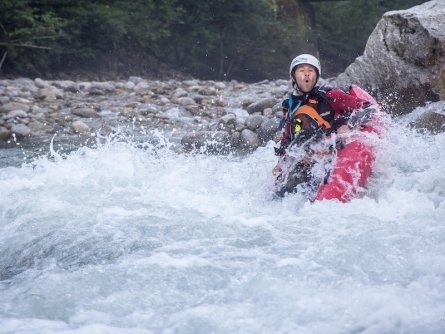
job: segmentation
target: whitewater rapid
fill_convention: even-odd
[[[66,152],[47,144],[21,165],[11,164],[0,167],[0,333],[312,333],[445,333],[445,134],[423,135],[411,130],[402,121],[394,123],[379,150],[367,196],[344,204],[334,201],[310,203],[297,194],[273,201],[270,195],[271,171],[276,162],[272,143],[246,156],[218,156],[178,153],[168,135],[156,134],[158,140],[150,144],[112,136],[97,143]]]

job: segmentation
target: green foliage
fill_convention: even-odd
[[[44,10],[40,7],[34,6],[30,0],[3,0],[0,4],[0,55],[8,55],[8,64],[18,72],[35,71],[36,67],[45,68],[49,60],[48,53],[46,50],[57,49],[57,39],[63,36],[62,28],[65,22],[51,10]]]
[[[180,2],[185,14],[174,28],[174,33],[168,44],[175,47],[169,50],[170,60],[195,74],[210,78],[229,79],[234,77],[257,79],[272,69],[282,65],[284,59],[286,63],[290,55],[289,44],[295,45],[297,36],[286,33],[286,28],[292,28],[292,23],[275,19],[270,2],[266,0],[246,0],[232,1],[210,0],[203,2],[188,0]]]
[[[418,0],[387,0],[371,1],[361,0],[327,1],[291,0],[103,0],[1,0],[0,5],[0,71],[16,75],[40,76],[67,71],[73,73],[80,72],[115,77],[121,75],[156,75],[164,71],[174,70],[187,72],[199,78],[254,81],[266,78],[287,78],[287,67],[291,58],[301,52],[318,52],[324,65],[324,73],[332,74],[340,71],[362,53],[367,38],[383,13],[388,10],[406,8],[422,2]]]

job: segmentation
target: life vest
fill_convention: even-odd
[[[309,99],[306,104],[301,106],[292,112],[292,118],[296,119],[297,117],[301,115],[306,115],[316,122],[318,126],[323,127],[324,131],[331,128],[331,124],[324,119],[317,111],[315,108],[319,102],[313,99]]]
[[[293,100],[291,94],[288,101],[289,109],[288,111],[280,122],[279,127],[280,131],[283,127],[286,120],[292,124],[292,121],[295,120],[297,121],[297,128],[301,122],[298,117],[300,115],[306,115],[317,123],[318,126],[323,127],[324,131],[331,128],[331,124],[327,121],[317,112],[316,107],[319,101],[312,99],[308,99],[305,105],[301,105],[303,101],[299,101],[296,106],[292,109]]]

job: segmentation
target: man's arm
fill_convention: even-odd
[[[369,102],[354,96],[346,93],[341,90],[337,89],[333,89],[326,92],[326,96],[328,97],[328,101],[332,108],[335,110],[336,116],[340,115],[347,112],[351,113],[354,109],[360,109],[369,104]]]

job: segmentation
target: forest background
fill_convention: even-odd
[[[355,58],[363,53],[367,39],[385,11],[408,8],[426,1],[411,0],[173,0],[0,0],[0,76],[5,77],[23,76],[50,79],[85,79],[108,80],[123,78],[133,75],[161,79],[190,77],[218,80],[236,80],[249,82],[287,78],[289,61],[298,54],[308,52],[320,57],[323,67],[323,77],[333,76],[343,71]]]

